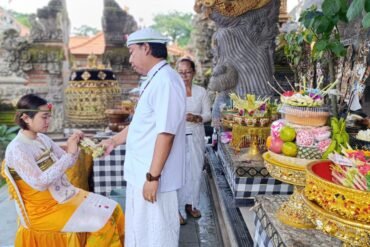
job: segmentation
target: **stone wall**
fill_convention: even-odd
[[[64,86],[69,75],[68,52],[69,22],[67,14],[65,0],[51,0],[48,5],[38,10],[37,15],[33,15],[31,19],[32,27],[29,37],[20,37],[19,32],[15,29],[11,27],[1,32],[0,47],[1,54],[0,63],[0,99],[14,100],[28,93],[33,93],[45,98],[54,105],[52,122],[50,128],[50,132],[62,132],[64,120],[64,111],[63,98]]]

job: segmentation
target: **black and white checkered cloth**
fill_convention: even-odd
[[[234,154],[227,144],[220,144],[217,154],[223,166],[224,174],[227,181],[233,194],[235,202],[241,205],[250,200],[250,198],[259,195],[273,195],[280,194],[284,195],[293,193],[293,186],[282,182],[270,176],[263,164],[263,161],[245,164],[239,161],[237,155]]]
[[[251,178],[235,177],[235,198],[252,197],[257,195],[272,194],[291,194],[293,191],[293,186],[282,182],[271,177],[257,177]]]
[[[273,242],[269,237],[266,232],[260,220],[255,213],[254,215],[255,232],[254,237],[254,243],[253,247],[274,247]]]
[[[105,196],[109,196],[111,191],[114,189],[123,188],[126,186],[126,181],[124,181],[124,167],[125,149],[125,145],[121,145],[112,151],[110,155],[100,158],[94,159],[93,172],[93,176],[94,192]]]

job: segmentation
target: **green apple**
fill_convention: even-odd
[[[295,157],[297,156],[298,149],[296,144],[292,142],[285,142],[283,145],[282,149],[282,153],[286,156]]]
[[[296,132],[294,128],[287,126],[283,126],[285,127],[281,128],[280,133],[280,139],[285,142],[290,142],[294,140],[296,136]]]

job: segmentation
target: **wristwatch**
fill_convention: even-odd
[[[154,176],[156,177],[152,176],[149,172],[147,173],[146,174],[146,180],[149,182],[154,181],[158,181],[161,176],[162,175]]]

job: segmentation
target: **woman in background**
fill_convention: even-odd
[[[7,147],[2,172],[7,181],[11,197],[16,200],[16,206],[21,223],[16,235],[15,247],[26,246],[118,246],[123,246],[124,230],[124,216],[120,207],[116,202],[100,195],[88,192],[75,187],[69,182],[65,173],[75,162],[79,154],[78,142],[83,138],[83,132],[75,132],[67,141],[67,152],[63,150],[47,136],[43,133],[47,132],[51,116],[51,105],[41,98],[31,93],[22,97],[17,104],[16,122],[21,129],[16,137]]]
[[[181,58],[177,64],[177,70],[185,83],[187,96],[186,107],[186,138],[187,142],[186,167],[186,184],[178,192],[180,216],[180,224],[185,224],[186,215],[185,212],[196,219],[202,216],[199,210],[200,188],[204,163],[205,143],[205,136],[204,123],[210,121],[211,117],[210,103],[207,92],[204,88],[193,84],[193,80],[195,73],[195,64],[190,58]]]

